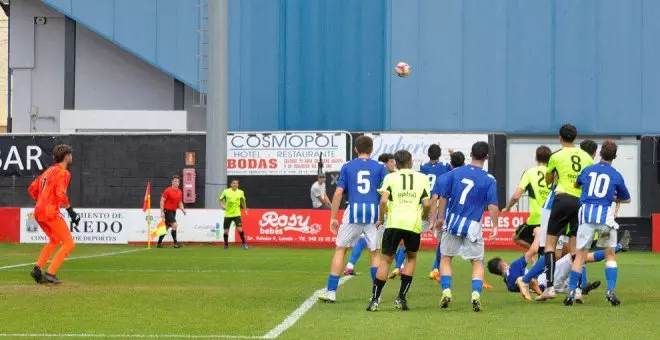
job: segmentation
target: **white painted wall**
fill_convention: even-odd
[[[615,140],[618,146],[617,158],[612,164],[623,176],[632,198],[631,204],[622,204],[619,214],[623,217],[630,217],[639,216],[640,203],[639,198],[640,172],[639,163],[640,145],[638,140],[634,139],[626,139],[622,140]],[[508,145],[507,156],[508,160],[507,187],[507,201],[515,191],[522,175],[525,170],[536,165],[535,158],[535,152],[537,147],[541,145],[547,145],[553,152],[559,150],[561,146],[556,138],[552,139],[530,139],[515,138],[508,140]],[[520,202],[521,211],[528,211],[528,206],[527,202]],[[604,139],[593,139],[599,146],[599,150]],[[600,156],[597,156],[596,161],[600,161]],[[577,145],[583,139],[579,139]]]
[[[186,111],[147,111],[143,110],[139,111],[129,110],[61,110],[60,131],[64,133],[93,132],[187,132],[187,124]]]

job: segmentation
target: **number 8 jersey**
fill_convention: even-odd
[[[348,204],[346,208],[344,220],[348,223],[373,224],[377,221],[378,217],[380,199],[380,195],[377,191],[387,173],[386,167],[373,159],[356,158],[344,164],[340,171],[340,176],[338,180],[337,187],[343,189],[348,195]]]
[[[498,205],[497,197],[496,182],[493,176],[487,173],[484,169],[471,165],[467,165],[458,168],[447,173],[443,179],[443,185],[439,192],[433,192],[433,193],[450,200],[445,219],[445,227],[447,232],[454,235],[465,237],[469,234],[473,237],[481,232],[481,219],[486,206],[491,205]]]
[[[614,219],[612,205],[615,196],[620,200],[626,200],[630,198],[629,192],[624,182],[622,175],[607,162],[600,162],[584,169],[577,179],[576,184],[582,186],[582,192],[580,198],[581,207],[578,215],[580,224],[590,223],[605,224],[610,224]]]

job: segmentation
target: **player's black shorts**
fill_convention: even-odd
[[[558,236],[564,234],[571,236],[576,236],[578,227],[578,214],[580,207],[579,198],[568,194],[557,194],[555,197],[548,223],[547,235]],[[567,225],[568,227],[568,233],[567,230]]]
[[[224,220],[224,229],[230,229],[231,223],[234,222],[235,226],[238,227],[242,227],[242,221],[240,216],[235,216],[237,217],[225,217]]]
[[[384,232],[382,240],[381,252],[385,255],[392,256],[395,254],[400,243],[402,240],[407,252],[416,252],[419,250],[421,238],[420,234],[411,231],[393,228],[387,228]]]
[[[517,229],[515,233],[518,239],[522,240],[530,244],[533,243],[534,239],[534,230],[538,227],[540,227],[540,225],[529,225],[527,223],[520,225]]]
[[[164,210],[165,220],[165,222],[166,226],[170,227],[172,223],[176,223],[176,210]]]

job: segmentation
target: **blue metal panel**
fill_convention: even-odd
[[[641,80],[642,76],[642,39],[641,0],[613,0],[599,3],[598,19],[597,24],[598,29],[596,42],[598,50],[596,61],[597,73],[596,93],[597,99],[597,109],[593,123],[593,132],[604,131],[616,131],[620,133],[638,134],[642,127],[642,96]]]
[[[538,1],[517,0],[509,2],[508,15],[507,60],[506,88],[507,92],[506,96],[507,108],[505,129],[528,133],[544,133],[553,129],[552,93],[552,55],[553,21],[552,10],[554,1],[548,0]]]
[[[313,0],[290,0],[285,2],[286,17],[285,70],[285,125],[279,127],[286,129],[307,129],[382,130],[384,121],[384,55],[385,7],[383,1],[362,1],[340,0],[335,1]]]
[[[200,28],[198,0],[142,0],[138,1],[128,0],[41,0],[45,3],[149,63],[193,88],[199,89],[198,60],[199,47],[198,32]]]
[[[114,39],[126,49],[141,57],[151,64],[155,64],[156,60],[157,24],[157,8],[159,5],[157,0],[114,0],[115,14]],[[178,30],[183,28],[174,23],[177,23],[176,16],[165,18],[170,20],[170,25],[178,26]],[[167,11],[160,14],[169,14]],[[164,6],[167,4],[160,4]]]
[[[660,35],[660,2],[653,0],[644,0],[642,3],[642,17],[641,19],[643,27],[641,46],[642,70],[641,77],[642,91],[641,95],[642,117],[642,128],[639,133],[660,133],[660,47],[658,43]]]

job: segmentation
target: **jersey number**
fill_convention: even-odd
[[[436,179],[436,175],[434,174],[429,174],[428,176],[430,183],[431,191],[434,187],[434,186]]]
[[[580,164],[581,160],[580,156],[575,155],[571,156],[572,168],[575,172],[579,172],[582,168],[581,163]]]
[[[403,182],[403,189],[406,190],[413,190],[413,174],[407,174],[409,175],[402,174],[401,175]],[[409,180],[409,188],[408,188],[406,180],[406,176],[408,176]]]
[[[463,189],[459,202],[462,206],[463,205],[465,204],[466,198],[471,189],[474,187],[474,183],[472,180],[465,178],[463,179],[462,179],[461,183],[466,184],[466,187]]]
[[[362,194],[366,194],[369,193],[370,189],[370,184],[371,184],[368,177],[370,176],[370,172],[366,170],[363,170],[358,172],[357,181],[357,186],[358,192]]]
[[[594,196],[598,198],[603,198],[607,193],[607,189],[609,186],[610,181],[610,177],[606,174],[598,174],[592,171],[589,175],[590,179],[591,177],[588,194],[590,196]]]
[[[537,183],[540,188],[545,187],[545,173],[541,171],[538,171],[538,174],[539,178],[538,183]]]

